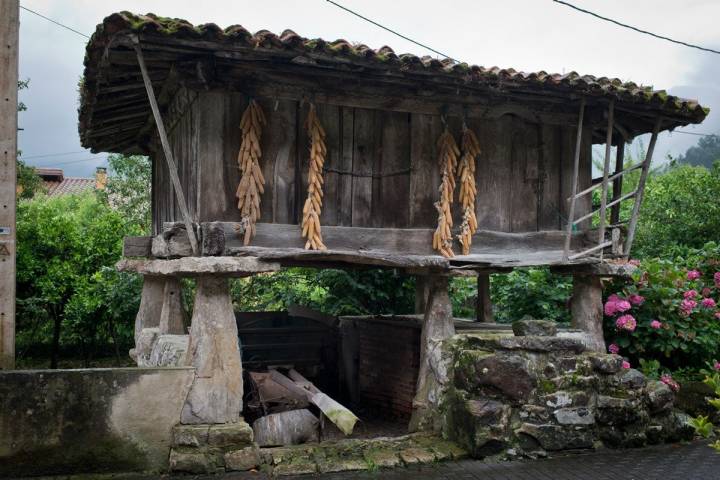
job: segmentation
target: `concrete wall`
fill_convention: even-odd
[[[158,471],[167,469],[172,427],[179,422],[181,410],[193,378],[193,368],[128,368],[123,369],[44,370],[0,372],[0,477],[49,474],[133,471]]]

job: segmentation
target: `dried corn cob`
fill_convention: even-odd
[[[240,126],[242,133],[241,147],[238,156],[238,162],[241,173],[241,179],[236,194],[238,201],[238,207],[241,213],[244,234],[243,241],[244,245],[248,245],[255,234],[255,225],[260,216],[260,205],[261,195],[264,191],[265,180],[259,163],[262,153],[260,145],[262,126],[266,124],[266,120],[261,108],[255,100],[251,100],[242,116]]]
[[[476,231],[478,226],[475,211],[475,200],[477,191],[475,177],[475,160],[480,151],[479,143],[474,133],[469,129],[464,127],[462,142],[462,155],[458,170],[458,175],[460,183],[459,197],[461,205],[463,209],[463,220],[460,229],[461,230],[457,237],[462,246],[463,255],[469,255],[472,240],[472,236]]]
[[[442,173],[442,181],[439,189],[440,197],[439,201],[434,204],[438,212],[438,225],[433,235],[433,249],[438,250],[444,257],[453,257],[451,228],[453,224],[450,205],[452,204],[455,185],[455,173],[457,165],[457,158],[460,152],[454,139],[446,127],[438,140],[439,154],[439,162]]]
[[[304,249],[325,250],[327,246],[323,244],[319,217],[321,211],[323,191],[322,187],[323,181],[322,170],[326,154],[325,137],[325,132],[321,125],[314,105],[311,103],[306,124],[307,131],[311,141],[310,148],[310,161],[308,179],[308,194],[303,208],[302,231],[302,237],[307,239]]]

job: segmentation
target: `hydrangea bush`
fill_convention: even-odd
[[[639,365],[641,359],[658,361],[663,369],[675,371],[679,369],[699,371],[705,368],[712,368],[720,355],[720,247],[714,243],[708,243],[703,249],[691,251],[686,257],[673,260],[643,260],[631,285],[613,284],[604,303],[605,325],[605,337],[609,343],[608,351],[622,355],[634,366]],[[675,390],[675,384],[671,377],[660,378]]]

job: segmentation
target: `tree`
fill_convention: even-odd
[[[686,165],[672,166],[664,173],[650,178],[647,185],[641,210],[633,253],[634,257],[672,257],[689,248],[700,248],[706,243],[720,238],[720,202],[716,199],[720,188],[720,163],[716,163],[711,169]]]
[[[715,161],[720,160],[720,135],[708,135],[700,138],[697,145],[689,148],[686,153],[678,158],[678,163],[694,166],[701,166],[710,169]]]
[[[108,158],[110,172],[105,190],[100,193],[108,204],[120,212],[125,219],[128,226],[139,227],[141,234],[149,234],[152,226],[151,219],[151,162],[147,156],[111,154]]]
[[[22,152],[18,151],[18,156],[16,165],[18,198],[21,199],[28,199],[33,197],[37,192],[42,190],[42,180],[36,173],[34,168],[27,165],[19,158]],[[28,88],[29,84],[29,79],[22,81],[18,81],[18,90],[22,90]],[[27,111],[27,106],[22,102],[18,102],[18,112]]]
[[[139,297],[139,281],[109,270],[121,256],[123,234],[134,234],[127,226],[121,213],[112,209],[105,203],[98,200],[92,191],[83,194],[54,197],[41,196],[19,203],[17,214],[17,271],[18,343],[25,347],[37,344],[48,346],[51,352],[50,368],[57,368],[61,345],[79,348],[87,361],[92,346],[110,337],[117,347],[121,331],[132,331],[132,321]]]

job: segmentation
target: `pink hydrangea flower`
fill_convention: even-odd
[[[720,312],[716,312],[714,315],[716,319],[720,320]]]
[[[694,280],[698,279],[701,277],[701,273],[699,271],[695,270],[691,270],[687,272],[687,279],[691,281]]]
[[[632,332],[636,329],[637,323],[635,319],[632,315],[627,314],[619,317],[616,321],[616,328],[619,330],[626,330]]]
[[[683,313],[687,315],[689,315],[697,305],[697,301],[690,299],[686,299],[681,302],[680,308]]]
[[[683,297],[686,299],[693,299],[697,297],[698,293],[696,290],[692,289],[683,293]]]
[[[645,300],[646,299],[642,296],[637,294],[633,294],[628,297],[629,302],[633,305],[634,305],[638,306],[643,304]]]
[[[705,298],[701,301],[701,305],[705,308],[714,308],[716,305],[716,303],[714,299],[710,298]]]
[[[613,354],[618,354],[620,350],[619,346],[616,344],[615,343],[611,343],[608,347],[608,351]]]
[[[625,369],[629,369],[631,368],[631,364],[627,361],[624,360],[622,363],[622,368]]]
[[[660,381],[665,384],[669,386],[668,387],[675,392],[677,392],[680,388],[679,384],[668,374],[665,374],[661,376]]]
[[[659,329],[662,327],[662,323],[660,321],[656,320],[652,320],[650,323],[650,327],[654,329]]]
[[[714,369],[717,371],[720,371],[720,361],[715,361],[714,365]]]
[[[720,288],[720,272],[715,272],[714,275],[714,282],[716,287],[719,288]]]

